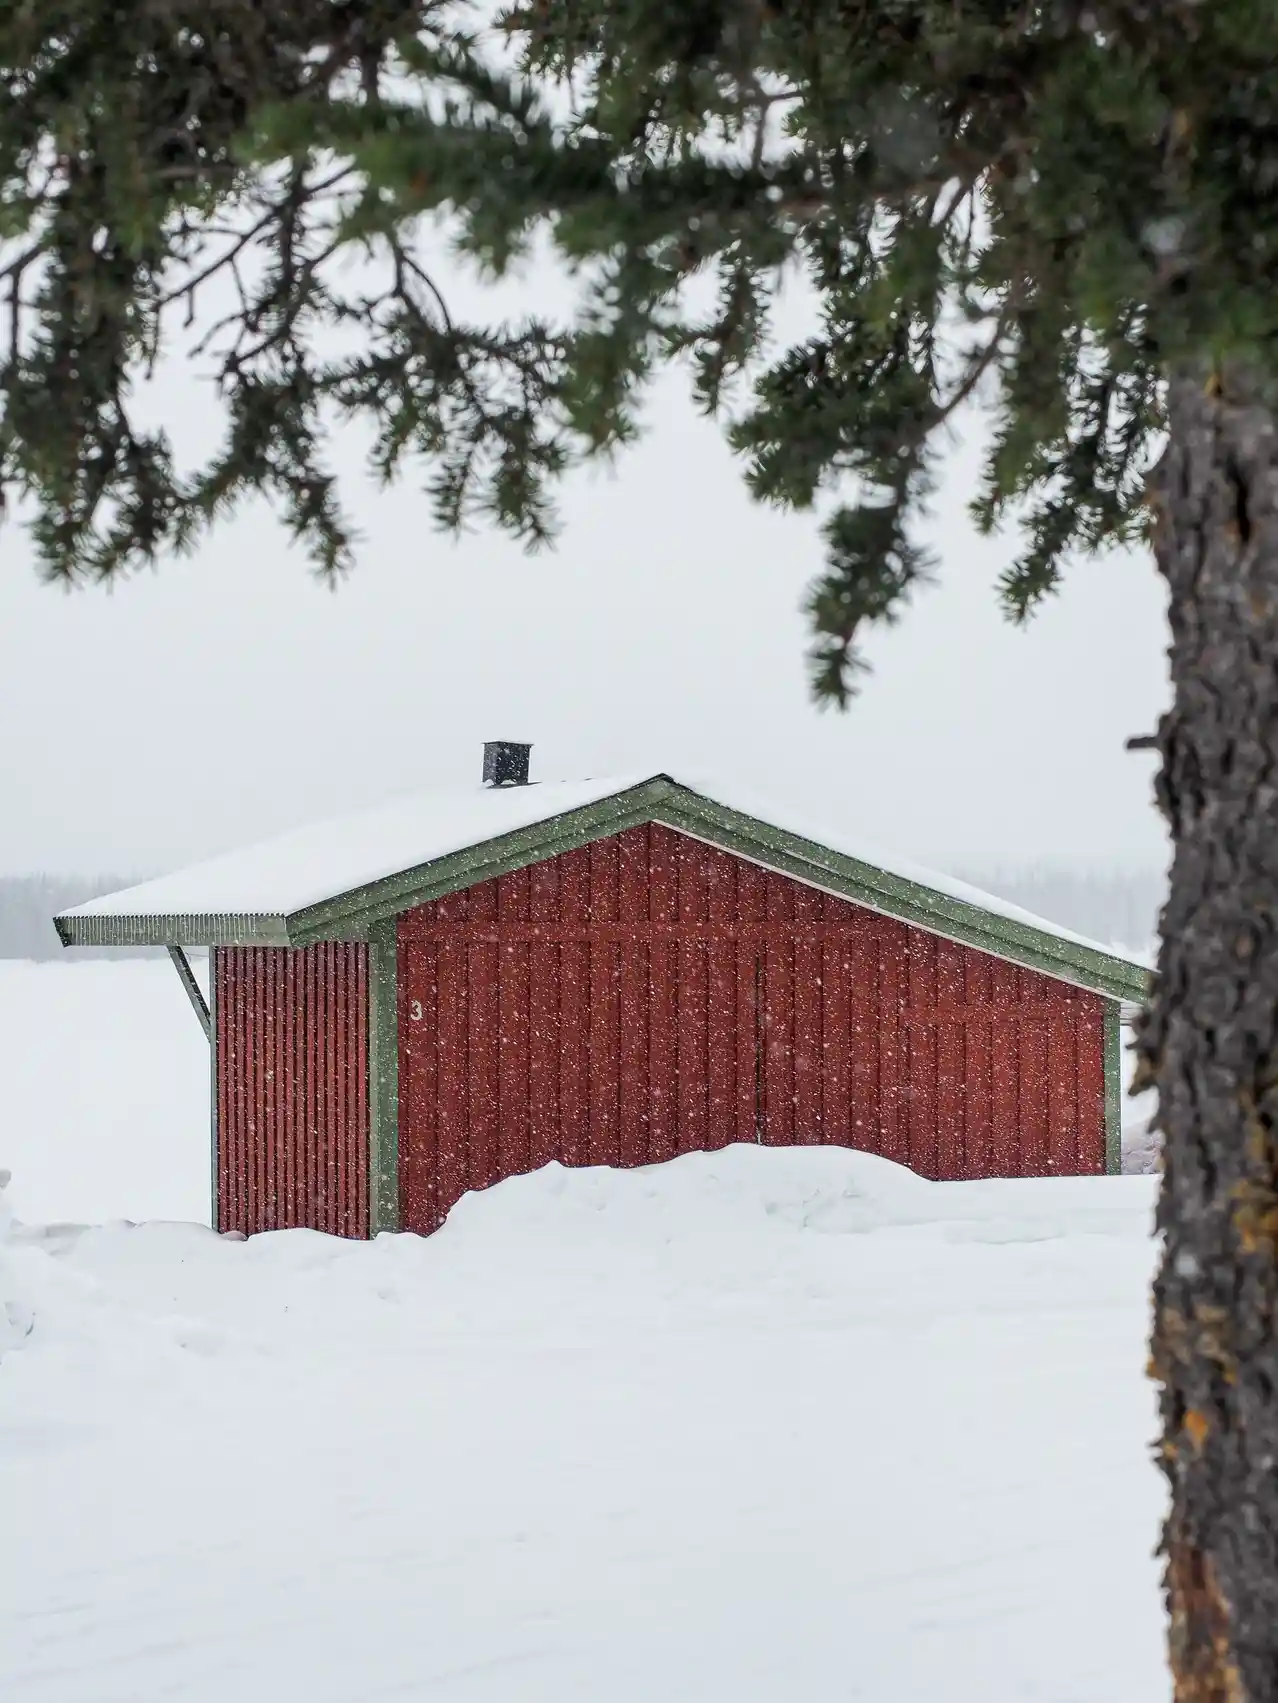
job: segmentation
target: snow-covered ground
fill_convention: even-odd
[[[0,960],[0,1165],[12,1170],[15,1209],[28,1221],[176,1218],[209,1223],[209,1047],[167,958],[58,964]]]
[[[833,1150],[730,1150],[639,1173],[545,1171],[464,1201],[438,1236],[352,1245],[298,1231],[235,1242],[188,1223],[33,1229],[35,1222],[200,1214],[205,1202],[204,1043],[167,965],[0,966],[0,1031],[8,1115],[0,1140],[19,1223],[0,1244],[0,1697],[7,1703],[390,1703],[411,1697],[475,1703],[784,1703],[795,1697],[901,1703],[1161,1703],[1166,1696],[1154,1548],[1162,1495],[1148,1456],[1154,1402],[1142,1377],[1153,1183],[1146,1177],[931,1186],[877,1160]]]

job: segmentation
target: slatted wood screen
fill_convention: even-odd
[[[369,1223],[368,948],[357,944],[328,943],[304,949],[217,948],[213,955],[215,1038],[218,1229],[245,1233],[301,1226],[349,1237],[366,1237]]]

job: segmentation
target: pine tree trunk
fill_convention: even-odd
[[[1159,801],[1173,831],[1174,859],[1155,996],[1138,1038],[1142,1074],[1157,1083],[1165,1162],[1158,1221],[1166,1243],[1155,1288],[1152,1371],[1161,1386],[1162,1463],[1172,1494],[1163,1547],[1176,1703],[1278,1703],[1278,429],[1278,410],[1249,387],[1245,373],[1208,381],[1179,379],[1171,386],[1169,446],[1155,475],[1158,564],[1169,588],[1173,707],[1160,728]]]

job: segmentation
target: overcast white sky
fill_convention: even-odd
[[[742,780],[818,814],[836,794],[840,821],[860,820],[867,839],[945,869],[1073,862],[1160,868],[1165,841],[1150,800],[1151,758],[1124,752],[1125,737],[1150,730],[1166,696],[1162,597],[1152,563],[1140,555],[1079,565],[1063,594],[1024,632],[1002,622],[992,590],[1012,543],[978,539],[962,512],[976,475],[975,424],[954,455],[933,528],[944,570],[898,628],[871,641],[874,673],[848,715],[816,712],[806,696],[800,599],[821,555],[816,519],[767,513],[751,504],[715,426],[698,419],[677,376],[655,395],[647,438],[617,469],[577,476],[565,492],[567,531],[555,554],[531,558],[497,535],[452,542],[433,533],[427,503],[409,485],[382,496],[363,485],[355,445],[344,461],[365,539],[358,571],[335,595],[320,587],[261,505],[222,531],[196,556],[115,587],[66,594],[38,583],[21,529],[0,531],[0,870],[153,872],[296,825],[423,788],[478,781],[482,741],[496,737],[533,740],[534,774],[546,779],[681,766]],[[190,442],[214,423],[204,394],[178,364],[164,375],[159,404]]]

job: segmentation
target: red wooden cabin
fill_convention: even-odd
[[[355,1237],[395,1228],[431,1232],[462,1194],[548,1163],[639,1166],[731,1143],[830,1143],[877,1153],[936,1179],[1096,1173],[1119,1168],[1119,1003],[1142,995],[1144,968],[969,888],[855,853],[832,835],[668,776],[562,785],[527,784],[527,746],[489,746],[484,788],[305,832],[85,905],[56,919],[65,944],[166,944],[209,1033],[213,1054],[214,1224],[242,1232],[301,1225]],[[185,949],[211,948],[211,1001],[206,1008]]]

